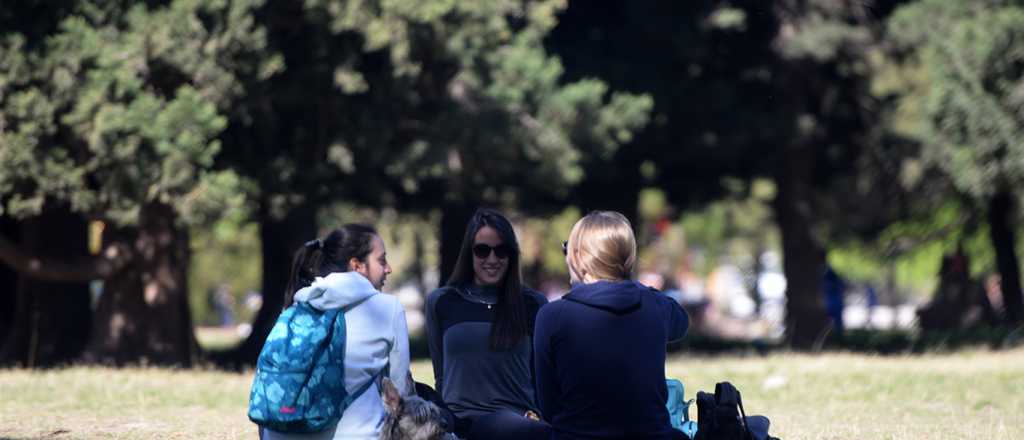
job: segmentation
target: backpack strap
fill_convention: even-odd
[[[716,385],[716,399],[721,399],[718,404],[735,405],[739,410],[739,423],[743,433],[744,440],[753,438],[748,425],[742,401],[741,392],[728,382],[723,382]]]
[[[389,370],[390,364],[388,361],[383,368],[376,373],[366,383],[362,385],[353,393],[346,396],[342,403],[342,408],[344,409],[351,405],[351,403],[367,391],[371,384],[376,383],[381,376],[386,375]],[[374,295],[370,295],[341,309],[340,312],[345,313],[365,302]],[[334,326],[332,323],[332,331]]]
[[[740,419],[744,434],[747,438],[752,440],[754,437],[750,430],[747,422],[747,418],[742,401],[741,393],[736,389],[736,398],[741,417]]]
[[[355,392],[348,395],[343,402],[343,408],[346,408],[359,397],[366,392],[371,385],[378,382],[381,378],[388,374],[390,369],[390,363],[387,364],[358,389]]]

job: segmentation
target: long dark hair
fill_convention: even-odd
[[[477,210],[468,223],[455,266],[447,285],[457,287],[473,282],[474,276],[472,249],[477,232],[486,225],[497,231],[504,245],[511,249],[507,268],[504,276],[498,286],[498,295],[495,320],[490,333],[490,346],[492,350],[506,350],[514,347],[527,332],[527,322],[522,291],[523,286],[520,265],[520,249],[512,226],[508,219],[495,210],[482,208]]]
[[[358,224],[346,224],[340,228],[332,230],[325,238],[312,240],[304,244],[294,255],[291,272],[284,296],[284,308],[292,305],[294,293],[304,287],[311,285],[315,278],[325,276],[334,272],[349,272],[349,262],[352,257],[360,261],[365,262],[368,255],[372,252],[373,238],[378,235],[376,230],[369,226]]]

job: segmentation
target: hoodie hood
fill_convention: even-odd
[[[619,315],[623,315],[638,309],[641,302],[641,295],[650,289],[631,280],[623,281],[602,281],[586,284],[579,284],[562,298],[568,300],[610,312]]]
[[[340,309],[356,304],[374,295],[379,293],[365,277],[357,272],[351,271],[347,272],[337,272],[329,274],[325,277],[317,277],[312,284],[297,291],[294,297],[294,301],[308,303],[313,307],[319,310]]]

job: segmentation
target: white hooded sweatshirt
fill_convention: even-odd
[[[322,310],[342,308],[346,315],[345,389],[351,394],[369,381],[390,362],[389,377],[402,395],[410,395],[415,389],[409,378],[409,349],[407,325],[403,308],[395,296],[379,293],[365,277],[356,272],[340,272],[317,278],[311,285],[296,292],[294,300],[308,303],[315,308]],[[265,439],[353,439],[377,440],[385,414],[378,387],[375,382],[347,408],[338,424],[320,433],[310,434],[285,434],[263,429],[261,437]]]

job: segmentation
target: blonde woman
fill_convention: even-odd
[[[563,247],[573,287],[562,299],[544,306],[537,315],[534,341],[537,396],[543,418],[552,425],[552,439],[684,439],[682,432],[672,428],[666,407],[667,395],[664,370],[667,343],[683,338],[689,324],[688,316],[674,300],[631,279],[637,256],[636,241],[629,221],[617,212],[600,211],[589,214],[577,222]]]

